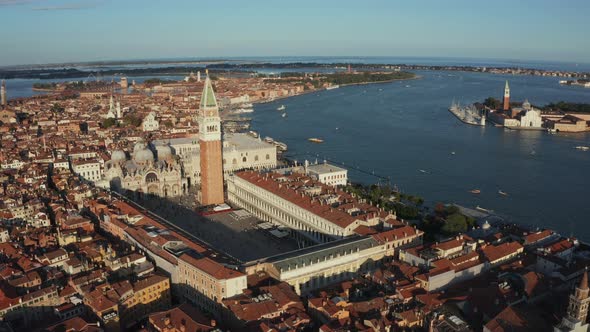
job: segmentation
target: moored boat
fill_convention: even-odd
[[[286,106],[284,105],[282,105],[276,109],[279,111],[282,111],[286,109]]]
[[[324,142],[323,139],[317,138],[309,138],[308,141],[315,143],[322,143]]]
[[[478,189],[477,189],[470,190],[470,193],[475,194],[480,194],[481,192],[482,191]]]
[[[493,212],[492,210],[486,209],[482,207],[481,208],[478,204],[478,206],[476,206],[476,210],[489,213]]]

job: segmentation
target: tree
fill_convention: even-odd
[[[484,102],[484,105],[490,108],[495,110],[500,108],[501,106],[501,102],[498,100],[492,97],[488,97]]]
[[[127,114],[123,119],[126,124],[136,127],[138,127],[141,125],[142,121],[142,119],[141,118],[137,116],[132,114]]]
[[[102,127],[106,129],[107,128],[114,126],[116,124],[116,120],[113,118],[106,118],[102,123]]]
[[[50,110],[53,112],[60,112],[60,113],[64,111],[66,109],[58,103],[54,103],[51,108]]]
[[[448,235],[452,235],[465,232],[467,229],[467,222],[465,216],[458,213],[455,213],[448,216],[444,225],[442,228],[443,232]]]

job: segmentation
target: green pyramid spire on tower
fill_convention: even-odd
[[[207,72],[206,70],[207,76],[204,85],[203,92],[201,98],[200,107],[201,109],[212,108],[217,108],[218,106],[215,95],[213,90],[211,81],[207,69]]]

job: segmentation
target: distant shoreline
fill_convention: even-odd
[[[414,80],[421,79],[424,77],[414,73],[414,77],[408,78],[400,78],[383,81],[365,82],[354,83],[340,84],[339,87],[354,86],[391,83],[397,81]],[[280,100],[284,100],[289,98],[296,97],[316,92],[328,91],[325,87],[320,89],[312,90],[307,90],[299,94],[287,96],[278,97],[271,100],[257,101],[251,103],[253,104],[264,104],[269,103]]]
[[[100,64],[96,70],[84,70],[74,67],[64,65],[61,69],[57,66],[45,67],[22,67],[0,68],[0,79],[63,79],[85,77],[91,74],[99,74],[104,76],[123,75],[131,77],[136,76],[146,76],[187,75],[191,72],[208,69],[213,73],[235,72],[250,73],[264,68],[281,70],[286,69],[291,71],[299,69],[309,69],[343,71],[350,65],[355,71],[373,71],[400,70],[404,71],[415,70],[448,71],[473,72],[496,74],[578,78],[590,78],[590,72],[584,72],[569,70],[557,70],[515,67],[456,65],[424,65],[399,63],[395,64],[382,63],[378,64],[356,63],[341,63],[337,62],[329,63],[305,62],[274,63],[268,62],[253,62],[235,63],[238,61],[212,61],[190,62],[179,61],[181,62],[147,62],[143,68],[113,69],[107,67],[102,69]],[[161,68],[148,67],[155,64],[168,64],[169,66]],[[119,64],[124,65],[129,63],[122,62]]]

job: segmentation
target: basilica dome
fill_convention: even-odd
[[[126,160],[126,156],[124,151],[119,150],[115,150],[111,155],[111,160],[115,162],[118,162]]]
[[[145,149],[138,150],[134,152],[133,158],[135,162],[142,163],[155,160],[154,159],[154,155],[152,151],[147,148],[143,148]]]
[[[155,148],[157,152],[157,154],[158,160],[162,160],[170,158],[172,155],[172,151],[169,145],[157,145]]]

